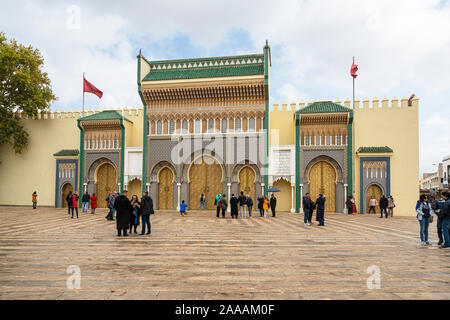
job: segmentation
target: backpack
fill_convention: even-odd
[[[315,203],[311,201],[310,210],[315,210],[316,208],[316,204]]]

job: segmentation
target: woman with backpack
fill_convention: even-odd
[[[419,200],[416,205],[417,218],[420,224],[420,237],[422,246],[427,246],[431,245],[428,239],[428,229],[430,221],[432,217],[431,215],[433,212],[431,204],[428,201],[428,197],[422,193]]]

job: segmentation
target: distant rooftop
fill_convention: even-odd
[[[77,149],[63,149],[59,151],[58,152],[53,154],[53,156],[78,156],[79,154],[79,150]]]

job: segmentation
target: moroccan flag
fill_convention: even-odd
[[[93,85],[89,82],[83,77],[83,92],[85,92],[92,93],[96,95],[100,98],[102,98],[103,92],[98,89]]]
[[[358,77],[357,76],[356,72],[358,71],[358,65],[356,65],[353,63],[351,67],[351,76],[354,78]]]

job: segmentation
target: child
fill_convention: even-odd
[[[35,190],[32,195],[32,199],[33,209],[36,209],[37,203],[37,193]]]
[[[187,205],[183,199],[182,202],[180,205],[180,215],[182,216],[186,216],[187,214],[186,210],[187,206]]]

